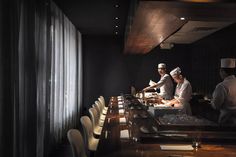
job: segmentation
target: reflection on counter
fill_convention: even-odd
[[[193,93],[192,98],[190,102],[190,104],[192,112],[192,116],[189,116],[181,113],[181,108],[175,108],[168,106],[165,105],[156,92],[144,92],[140,93],[137,93],[134,98],[138,100],[142,105],[147,107],[150,114],[158,120],[160,124],[171,125],[179,125],[181,124],[186,125],[207,126],[215,126],[224,128],[224,125],[226,128],[232,126],[233,129],[235,127],[231,124],[219,125],[218,122],[219,111],[216,110],[211,107],[210,100],[209,96],[202,95],[197,93]]]

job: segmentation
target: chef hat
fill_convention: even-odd
[[[221,68],[235,68],[235,58],[222,58],[221,61]]]
[[[158,66],[158,68],[164,68],[165,69],[166,68],[166,64],[164,63],[159,63]]]
[[[174,76],[181,73],[181,69],[178,67],[174,69],[170,72],[171,77],[172,76]]]

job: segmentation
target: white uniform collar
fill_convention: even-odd
[[[227,80],[234,79],[236,77],[233,75],[229,75],[231,76],[227,76],[224,80],[224,81]]]

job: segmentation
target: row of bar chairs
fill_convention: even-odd
[[[90,157],[97,149],[97,147],[99,142],[99,138],[102,132],[103,125],[105,120],[108,108],[106,105],[105,100],[103,96],[100,96],[95,102],[89,110],[89,116],[83,116],[79,119],[82,125],[83,133],[83,137],[78,129],[71,129],[67,132],[67,136],[71,146],[73,154],[73,157],[87,157],[88,152],[90,153]]]

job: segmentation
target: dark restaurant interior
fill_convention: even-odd
[[[99,140],[97,151],[92,151],[85,146],[87,156],[99,157],[104,156],[145,156],[184,157],[214,156],[220,151],[219,157],[224,156],[236,156],[236,125],[221,126],[216,123],[220,112],[212,108],[209,101],[217,84],[222,81],[219,72],[221,58],[236,58],[236,46],[235,42],[236,28],[236,2],[232,0],[99,0],[66,0],[0,0],[0,122],[0,156],[5,157],[77,157],[68,139],[68,131],[73,128],[79,130],[84,138],[83,128],[80,117],[91,114],[90,109],[97,99],[102,95],[105,99],[105,105],[108,109]],[[202,136],[202,147],[189,151],[161,151],[159,141],[168,143],[173,140],[181,143],[188,142],[189,138],[179,139],[180,135],[170,140],[166,137],[156,138],[163,133],[156,131],[155,138],[146,134],[144,140],[133,136],[131,147],[123,148],[131,143],[121,140],[108,131],[115,140],[107,138],[106,127],[115,129],[116,122],[112,106],[120,101],[142,104],[142,108],[146,111],[147,106],[140,103],[136,97],[132,96],[131,86],[138,94],[144,87],[148,86],[149,80],[159,81],[160,77],[157,71],[158,63],[167,63],[167,74],[176,67],[180,67],[184,75],[192,85],[192,98],[190,102],[193,116],[200,117],[213,122],[214,126],[174,125],[159,124],[157,119],[148,114],[154,123],[158,123],[158,131],[180,131],[182,136],[183,132],[190,136],[187,131],[200,131]],[[132,121],[132,127],[139,127],[138,122]],[[137,112],[130,109],[129,117]],[[116,126],[121,129],[127,126]],[[111,142],[116,140],[120,142]]]

